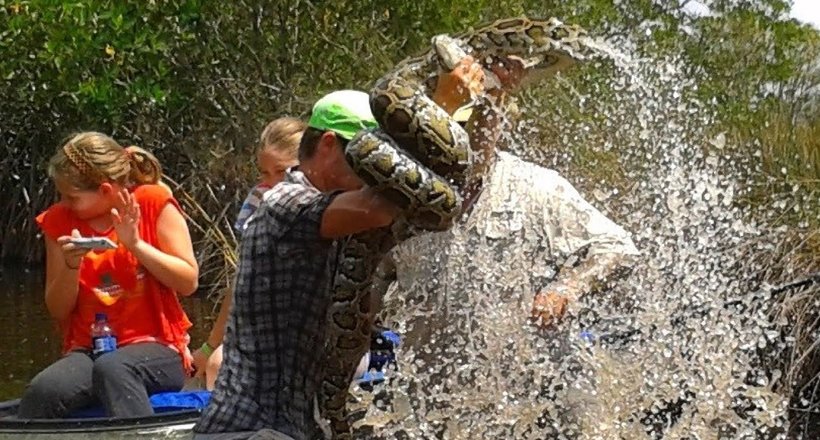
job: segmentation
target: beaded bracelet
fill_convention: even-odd
[[[213,352],[213,348],[209,345],[207,341],[206,341],[201,345],[200,349],[206,356],[210,357],[210,356]]]

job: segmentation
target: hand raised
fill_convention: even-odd
[[[118,195],[118,201],[116,207],[111,210],[112,221],[120,242],[130,249],[140,240],[139,232],[140,208],[134,196],[124,188]]]

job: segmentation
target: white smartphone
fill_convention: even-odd
[[[114,242],[109,239],[105,237],[80,237],[76,238],[72,238],[70,242],[79,248],[95,250],[116,249],[118,246]]]

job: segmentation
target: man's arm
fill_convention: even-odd
[[[587,247],[586,256],[578,265],[562,269],[555,280],[538,292],[533,300],[532,317],[542,326],[551,326],[561,318],[566,311],[567,307],[583,295],[602,290],[614,281],[628,273],[637,260],[639,253],[626,232],[589,203],[566,180],[555,174],[551,179],[555,187],[542,189],[544,196],[542,209],[552,215],[544,219],[546,229],[560,229],[560,236],[551,237],[554,247],[566,255],[574,254],[582,248]]]
[[[582,295],[601,291],[608,287],[614,282],[627,275],[637,259],[635,255],[613,253],[592,255],[588,256],[576,266],[561,270],[555,281],[549,284],[550,290],[564,294],[569,300],[573,300]]]
[[[473,149],[482,151],[487,150],[494,151],[496,143],[501,134],[501,122],[503,118],[499,110],[504,107],[509,94],[515,91],[526,73],[523,60],[517,57],[513,56],[508,58],[500,58],[493,61],[489,68],[498,80],[500,87],[487,89],[485,95],[481,95],[476,99],[473,113],[466,127],[467,132],[471,134],[471,142]],[[453,76],[458,72],[454,70],[448,75]]]
[[[500,83],[501,87],[487,90],[485,95],[481,95],[475,100],[472,113],[465,127],[470,139],[470,148],[482,156],[473,171],[473,176],[483,176],[487,174],[494,161],[498,142],[505,127],[501,124],[506,120],[501,111],[509,93],[515,90],[525,73],[524,62],[516,57],[498,59],[491,64],[491,69]],[[471,197],[480,189],[475,187],[478,182],[473,180],[468,187],[464,198],[475,203],[475,198]]]
[[[535,294],[531,315],[534,321],[541,327],[548,327],[558,322],[566,312],[569,307],[585,294],[601,291],[611,283],[628,274],[636,259],[634,255],[614,254],[600,254],[588,256],[583,262],[572,268],[562,270],[556,280]]]
[[[432,99],[449,114],[453,114],[459,107],[469,100],[471,95],[479,95],[484,89],[484,73],[480,64],[475,61],[473,57],[468,55],[459,62],[452,71],[441,74],[436,85],[436,89],[433,93]]]
[[[390,225],[401,210],[370,188],[364,188],[343,192],[329,192],[323,193],[314,188],[288,182],[282,182],[266,193],[263,204],[267,206],[267,215],[274,216],[282,225],[299,225],[298,229],[315,237],[317,235],[324,239],[335,239]],[[284,229],[273,232],[283,233]]]
[[[343,193],[335,197],[323,214],[320,231],[322,238],[333,239],[387,226],[391,224],[399,213],[399,209],[370,189],[366,188],[360,190]],[[468,55],[449,73],[441,75],[433,97],[434,101],[451,114],[468,99],[471,93],[478,94],[483,88],[484,74],[480,64]],[[481,115],[475,119],[473,130],[483,130],[491,134],[487,136],[471,136],[471,142],[476,142],[474,148],[486,148],[490,152],[499,134],[498,122],[500,118],[496,111],[488,106],[479,108]],[[504,85],[512,88],[518,82],[523,71],[523,63],[519,61],[507,61],[492,68]]]
[[[355,234],[373,229],[389,226],[393,221],[400,211],[396,206],[379,195],[370,187],[342,193],[334,198],[323,212],[320,227],[320,234],[322,238],[334,239]]]

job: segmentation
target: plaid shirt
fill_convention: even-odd
[[[201,433],[255,431],[265,428],[275,429],[298,440],[316,437],[319,428],[314,419],[314,401],[320,385],[326,333],[326,314],[337,253],[337,242],[321,238],[319,233],[322,215],[335,194],[321,193],[298,171],[288,173],[284,181],[267,192],[258,210],[249,220],[240,245],[240,256],[233,303],[224,341],[224,358],[210,402],[193,431]]]

